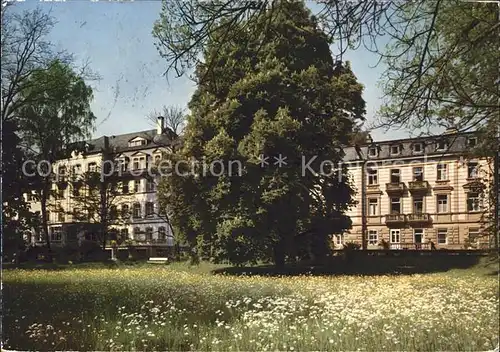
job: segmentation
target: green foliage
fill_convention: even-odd
[[[358,243],[352,242],[348,242],[344,244],[343,250],[347,252],[350,251],[359,250],[361,247],[362,246]]]
[[[401,21],[395,29],[397,35],[393,39],[385,56],[387,70],[384,77],[383,89],[390,99],[381,111],[385,123],[420,129],[433,129],[437,126],[454,127],[460,131],[479,130],[481,136],[477,150],[490,155],[498,151],[498,129],[500,125],[500,116],[498,84],[498,65],[500,54],[497,49],[498,41],[498,5],[491,3],[481,3],[454,1],[440,1],[432,2],[419,1],[406,3],[394,14]]]
[[[314,241],[313,251],[319,256],[327,255],[318,248],[326,248],[329,234],[350,228],[350,221],[344,213],[352,203],[352,191],[345,168],[337,166],[343,157],[342,146],[347,144],[357,121],[362,121],[365,110],[361,86],[357,81],[348,64],[333,63],[326,36],[319,28],[302,2],[279,2],[272,12],[253,22],[244,22],[245,30],[238,30],[230,39],[222,41],[224,30],[213,36],[204,50],[205,62],[212,62],[211,68],[199,63],[196,72],[198,87],[189,104],[191,112],[184,134],[184,146],[178,153],[169,156],[172,166],[178,161],[196,159],[208,165],[217,160],[224,166],[223,172],[215,176],[198,164],[191,168],[183,164],[178,171],[190,173],[181,176],[174,173],[163,180],[159,188],[160,202],[168,204],[171,221],[192,245],[204,250],[210,247],[215,258],[239,264],[260,260],[272,260],[282,266],[286,257],[294,257],[297,252],[296,234],[305,233]],[[269,157],[270,165],[262,169],[257,158],[262,154]],[[286,156],[286,165],[277,168],[272,157]],[[253,36],[265,22],[270,25],[271,31]],[[302,169],[303,157],[306,162],[315,157],[310,165],[314,172]]]
[[[57,60],[51,62],[48,68],[36,70],[27,78],[21,91],[21,96],[34,98],[19,108],[19,116],[18,123],[22,146],[32,155],[34,162],[45,161],[53,164],[56,160],[70,156],[71,152],[79,150],[81,144],[75,143],[89,137],[95,118],[90,109],[90,103],[93,98],[92,90],[78,74],[67,64]],[[42,218],[42,227],[47,244],[50,247],[46,217],[48,200],[51,192],[51,174],[45,175],[38,173],[30,179],[33,188],[37,190],[41,204]]]

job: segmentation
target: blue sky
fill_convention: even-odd
[[[172,76],[167,80],[163,73],[166,68],[166,62],[159,55],[154,45],[154,39],[151,33],[154,21],[158,18],[161,7],[161,1],[110,2],[106,1],[93,2],[87,1],[43,2],[34,0],[15,3],[15,12],[39,7],[50,12],[57,22],[49,38],[57,46],[74,54],[77,64],[89,59],[91,68],[103,78],[99,81],[92,83],[94,90],[93,110],[97,117],[97,122],[94,136],[113,135],[154,128],[154,122],[147,119],[148,113],[165,105],[186,105],[196,86],[186,77],[176,78]],[[358,79],[365,87],[364,98],[367,103],[367,120],[371,121],[379,107],[381,93],[377,83],[383,70],[382,66],[373,67],[377,62],[377,56],[365,50],[360,49],[346,55]],[[380,140],[406,137],[408,133],[401,131],[384,132],[379,129],[371,133],[375,140]]]

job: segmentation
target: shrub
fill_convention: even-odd
[[[385,250],[389,250],[390,249],[390,245],[389,242],[388,242],[384,239],[382,239],[379,244],[380,247]]]

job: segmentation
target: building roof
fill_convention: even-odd
[[[155,129],[148,130],[116,135],[99,137],[99,138],[87,141],[87,153],[97,153],[109,148],[114,152],[119,152],[141,150],[148,148],[153,148],[169,146],[172,144],[175,139],[175,134],[168,128],[163,134],[159,135]],[[140,137],[146,139],[148,144],[142,145],[130,147],[128,142],[136,137]]]
[[[470,148],[468,144],[468,139],[475,135],[471,132],[466,133],[450,133],[436,136],[401,139],[376,142],[369,143],[358,146],[361,153],[361,157],[353,146],[344,148],[345,155],[343,161],[352,161],[361,160],[361,158],[370,160],[393,159],[409,157],[438,156],[448,154],[453,154],[457,153],[466,154]],[[391,154],[391,147],[400,145],[400,150],[399,154]],[[370,148],[376,148],[377,152],[377,157],[369,156],[368,152]],[[421,144],[422,152],[414,152],[413,146],[417,144]],[[445,142],[447,147],[443,150],[438,150],[437,145],[441,142]]]

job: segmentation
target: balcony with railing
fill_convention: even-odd
[[[428,181],[413,181],[409,182],[409,191],[412,193],[426,193],[429,189],[429,185]]]
[[[418,242],[420,243],[390,243],[389,245],[389,249],[394,250],[430,250],[431,248],[431,244],[429,243],[424,243]]]
[[[413,214],[408,214],[407,217],[409,223],[429,223],[431,222],[431,218],[429,213],[411,213]]]
[[[386,192],[389,194],[395,195],[396,194],[400,195],[404,193],[405,189],[405,184],[402,182],[394,182],[390,183],[387,183],[386,186]]]
[[[392,214],[386,214],[385,217],[386,223],[387,225],[394,224],[401,224],[406,222],[406,217],[404,214],[394,213]]]

